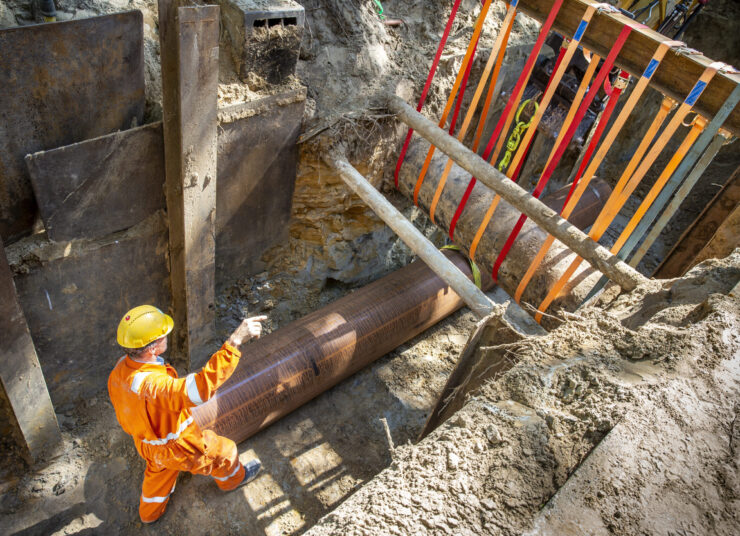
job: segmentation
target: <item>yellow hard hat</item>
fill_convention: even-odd
[[[119,324],[117,332],[117,341],[119,345],[125,348],[141,348],[160,338],[169,334],[173,330],[174,322],[171,317],[152,305],[141,305],[128,311]]]

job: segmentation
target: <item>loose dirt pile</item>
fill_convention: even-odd
[[[29,472],[18,459],[4,459],[0,501],[4,534],[140,533],[221,533],[300,534],[337,506],[311,530],[312,534],[484,534],[643,533],[734,534],[739,526],[734,504],[738,497],[737,402],[740,395],[739,297],[726,295],[740,279],[740,251],[723,261],[709,261],[681,280],[640,289],[601,308],[586,309],[545,337],[527,338],[508,349],[519,363],[504,375],[471,395],[464,409],[417,446],[411,446],[455,362],[475,318],[464,310],[239,446],[243,461],[257,454],[265,464],[264,474],[242,491],[223,496],[207,478],[182,475],[166,517],[150,529],[139,524],[136,512],[143,463],[135,453],[131,440],[118,429],[106,395],[90,399],[60,418],[65,440],[62,456]],[[246,302],[272,300],[264,282],[257,281],[247,292]],[[395,449],[391,452],[380,419],[386,418]]]
[[[399,447],[393,454],[393,464],[319,523],[307,534],[737,534],[740,523],[737,507],[740,485],[737,427],[740,391],[739,297],[726,295],[740,278],[740,250],[725,261],[713,261],[694,270],[684,279],[642,289],[617,300],[605,310],[588,308],[545,337],[526,339],[507,348],[519,363],[501,377],[473,393],[462,410],[420,444]]]

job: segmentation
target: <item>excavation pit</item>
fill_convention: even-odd
[[[265,470],[254,482],[234,493],[222,495],[208,478],[182,473],[165,515],[153,528],[140,524],[137,511],[144,463],[117,424],[104,386],[107,374],[121,354],[111,337],[122,312],[142,301],[171,306],[169,222],[161,198],[165,177],[134,176],[148,185],[104,205],[87,205],[87,188],[62,191],[58,197],[74,205],[83,216],[57,220],[58,198],[40,204],[39,220],[4,244],[15,288],[61,429],[62,448],[32,466],[13,437],[12,413],[3,410],[0,470],[0,529],[7,534],[130,534],[144,532],[234,534],[562,534],[578,526],[591,533],[658,534],[662,531],[734,534],[738,525],[732,501],[736,494],[737,397],[740,392],[737,283],[740,275],[738,252],[705,262],[678,280],[650,282],[622,295],[613,286],[586,308],[548,311],[546,334],[529,329],[501,287],[487,293],[496,304],[495,332],[466,347],[479,319],[467,308],[460,309],[286,415],[254,433],[238,446],[242,460],[260,456]],[[393,189],[393,171],[406,129],[382,103],[389,92],[415,104],[453,1],[443,2],[442,16],[423,3],[385,2],[385,16],[402,19],[401,26],[383,25],[374,3],[308,2],[292,6],[301,13],[270,11],[239,22],[268,37],[266,48],[285,52],[277,64],[245,56],[247,37],[235,39],[225,24],[220,35],[216,182],[193,179],[198,188],[220,187],[214,219],[215,265],[214,336],[208,351],[216,350],[245,315],[267,314],[266,331],[276,333],[412,263],[414,255],[323,159],[341,143],[350,163],[439,248],[447,242],[447,226],[455,208],[441,206],[437,227],[425,215],[433,191],[422,190],[420,208],[414,207],[408,187]],[[735,146],[723,147],[684,207],[638,268],[647,276],[732,174],[739,162]],[[119,140],[139,130],[154,131],[161,116],[157,3],[141,0],[123,7],[142,10],[146,100],[138,103],[145,125],[94,134]],[[423,113],[434,120],[440,115],[471,36],[479,3],[464,2]],[[660,102],[651,92],[629,132],[618,138],[598,177],[610,190]],[[711,57],[738,63],[705,29],[712,24],[732,25],[733,3],[718,2],[703,11],[683,39]],[[540,27],[532,18],[518,15],[501,75],[501,96],[512,90]],[[466,350],[475,364],[476,381],[463,380],[452,404],[457,412],[419,441],[429,416]],[[484,28],[463,107],[464,114],[506,11],[504,3],[494,3]],[[666,162],[663,154],[603,239],[612,244]],[[59,20],[85,18],[122,9],[119,4],[97,1],[59,5]],[[523,184],[536,180],[553,138],[538,135],[522,172]],[[17,0],[0,7],[1,24],[27,23],[35,16],[30,3]],[[572,147],[545,195],[566,186],[582,147]],[[151,210],[114,217],[124,200],[145,194]],[[207,351],[192,356],[170,355],[182,376],[209,356]],[[46,170],[36,189],[55,179],[52,145],[37,157]],[[525,226],[521,244],[539,244],[539,228]],[[118,172],[107,178],[111,184],[134,184]],[[496,252],[506,235],[482,242]],[[503,108],[504,97],[491,110],[491,124]],[[449,181],[468,179],[456,167]],[[512,282],[520,265],[503,271]],[[99,216],[107,226],[85,224]],[[53,215],[44,229],[44,209]],[[69,318],[83,318],[68,329]]]

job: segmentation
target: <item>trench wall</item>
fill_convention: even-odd
[[[141,220],[127,228],[97,237],[95,227],[115,227],[104,212],[78,225],[83,238],[55,241],[42,232],[6,247],[18,293],[56,411],[105,388],[108,374],[122,352],[115,342],[116,329],[123,312],[139,304],[152,303],[167,311],[171,304],[168,249],[168,228],[163,196],[164,178],[163,155],[159,149],[146,157],[152,160],[142,164],[158,171],[150,176],[151,184],[145,188],[126,188],[126,174],[136,173],[136,169],[121,169],[121,175],[109,179],[116,183],[98,193],[96,202],[106,204],[104,197],[111,196],[133,209],[157,196],[154,210],[141,214]],[[224,114],[220,121],[217,190],[217,280],[219,285],[226,285],[261,268],[259,260],[266,249],[285,239],[290,217],[297,156],[296,141],[303,111],[304,94],[300,92],[283,102],[273,101],[246,114]],[[105,145],[118,151],[137,144]]]
[[[310,141],[297,145],[286,141],[298,134],[303,103],[284,103],[262,113],[224,114],[219,131],[219,156],[230,154],[231,159],[219,158],[217,206],[217,286],[223,290],[239,278],[263,270],[290,283],[288,293],[276,296],[287,309],[286,317],[301,315],[326,285],[360,285],[409,262],[412,256],[385,225],[318,159],[326,140],[340,139],[354,145],[352,162],[380,189],[403,130],[383,120],[383,112],[357,113],[381,87],[391,83],[411,100],[435,48],[432,38],[443,30],[445,20],[421,5],[398,4],[396,16],[420,22],[402,30],[382,26],[370,5],[349,11],[342,2],[322,1],[323,9],[306,12],[311,32],[304,32],[296,75],[309,87],[303,130],[322,132]],[[115,327],[126,308],[144,300],[169,307],[166,214],[145,223],[143,217],[112,234],[54,242],[36,235],[11,245],[8,251],[23,304],[55,406],[66,405],[104,387],[109,368],[121,351],[114,345]],[[160,94],[156,4],[148,0],[129,4],[143,12],[145,119],[158,119]],[[59,7],[61,18],[82,18],[121,9],[117,4],[101,0],[76,11],[77,3]],[[245,88],[230,78],[227,48],[223,42],[219,95],[222,107],[233,92],[237,98]],[[429,103],[438,103],[460,59],[456,56],[442,66]],[[389,194],[408,215],[426,229],[427,235],[441,243],[443,236],[430,225],[420,211],[408,207],[399,194]],[[21,7],[31,3],[18,0],[11,7],[15,17],[2,17],[2,27],[33,22]],[[484,41],[490,45],[504,9],[496,8]],[[463,9],[457,21],[468,35],[476,14]],[[528,41],[534,24],[526,22],[512,39]],[[268,208],[281,214],[273,219],[255,217]],[[465,35],[451,43],[453,53],[465,47]],[[91,356],[81,365],[69,365],[78,355]],[[446,0],[440,7],[449,13],[453,0]],[[260,172],[253,163],[270,161]],[[295,121],[285,128],[285,112]],[[256,197],[269,194],[264,203],[255,202]],[[295,176],[295,184],[284,181],[286,175]],[[263,118],[255,129],[254,116]],[[298,157],[294,169],[289,162]]]

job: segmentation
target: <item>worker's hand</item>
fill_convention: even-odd
[[[248,333],[249,338],[260,338],[262,331],[262,326],[261,322],[267,320],[267,316],[263,315],[259,316],[248,318],[243,321],[243,324],[246,324],[246,328]]]
[[[240,325],[229,338],[228,343],[232,346],[236,347],[240,346],[243,342],[252,338],[260,338],[262,331],[262,327],[261,322],[267,320],[267,316],[262,315],[244,319]]]

